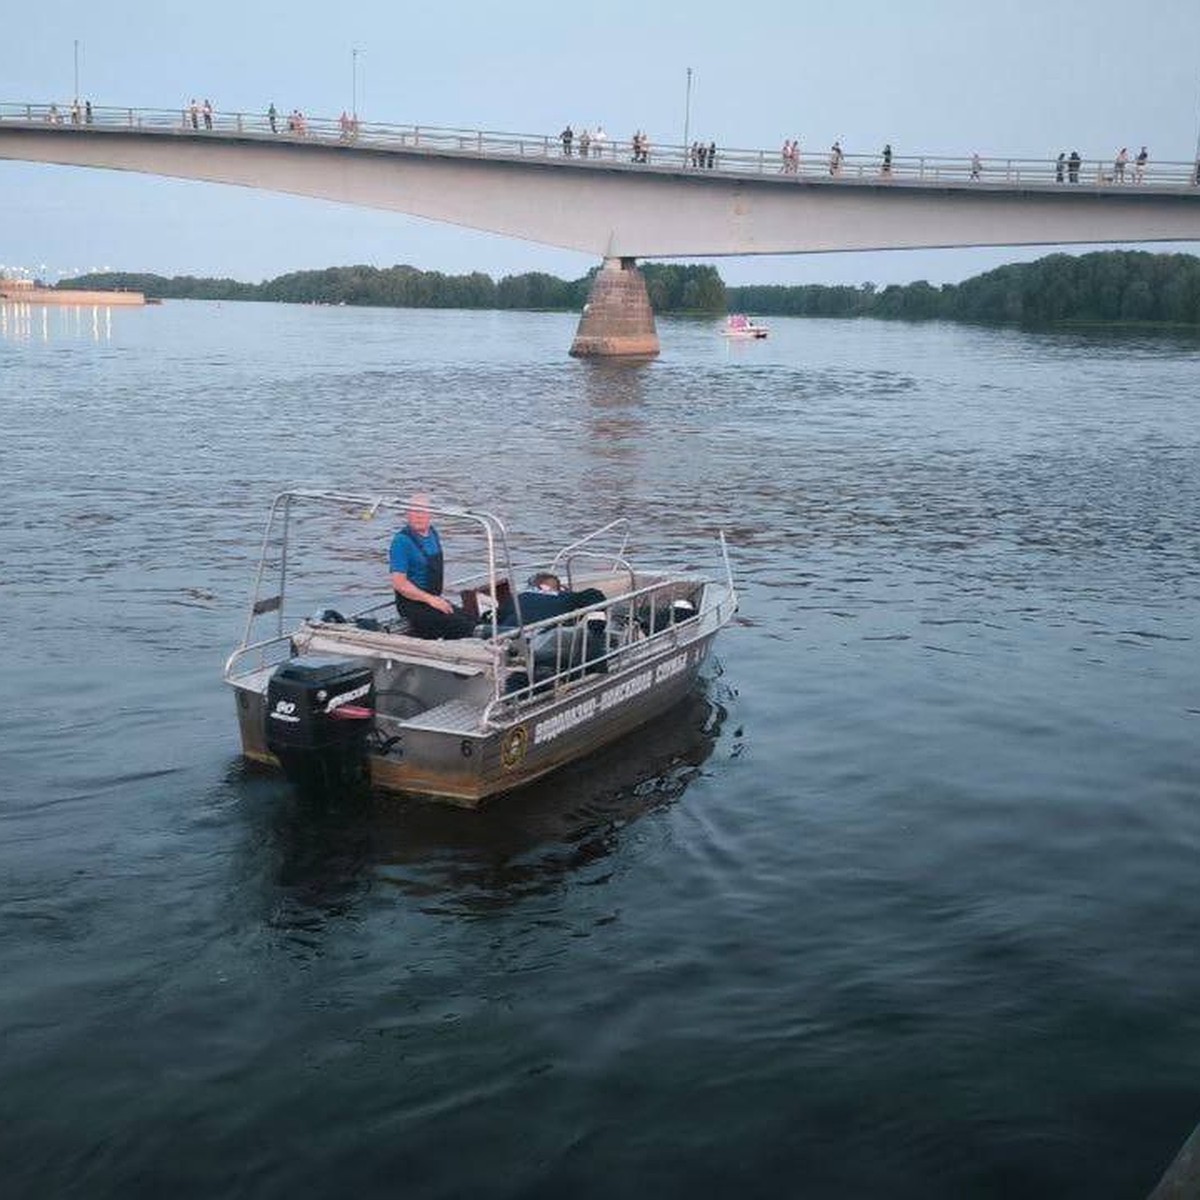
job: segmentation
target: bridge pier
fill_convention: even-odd
[[[572,357],[600,357],[651,358],[659,355],[660,347],[655,321],[644,278],[632,258],[616,258],[606,257],[592,284],[570,351]]]

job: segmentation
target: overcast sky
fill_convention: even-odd
[[[838,137],[848,153],[875,153],[888,141],[897,153],[1047,157],[1075,147],[1087,158],[1146,143],[1154,159],[1192,160],[1200,127],[1200,0],[1011,0],[987,4],[973,0],[756,0],[751,4],[633,0],[512,0],[505,4],[460,0],[421,5],[385,0],[319,6],[296,3],[55,0],[45,4],[1,0],[0,102],[70,103],[78,40],[80,95],[99,105],[171,108],[208,96],[219,110],[264,111],[268,104],[333,117],[351,105],[353,48],[357,48],[358,110],[368,120],[542,133],[599,124],[622,139],[643,127],[654,143],[682,142],[687,67],[693,68],[690,133],[723,146],[776,149],[785,137],[798,136],[805,151],[823,151]],[[293,270],[357,263],[503,275],[537,269],[574,279],[594,264],[590,257],[391,214],[243,189],[103,171],[0,162],[0,263],[34,268],[49,277],[97,268],[261,279]],[[727,282],[945,282],[1048,251],[1028,248],[713,259]]]

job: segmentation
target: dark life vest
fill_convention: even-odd
[[[419,556],[425,562],[428,578],[424,590],[439,597],[442,593],[444,578],[444,555],[441,548],[440,537],[438,541],[438,551],[432,555],[426,552],[413,532],[406,525],[401,532],[415,548]],[[405,599],[398,592],[397,599]]]

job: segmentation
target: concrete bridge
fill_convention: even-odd
[[[595,133],[586,147],[578,136],[567,146],[558,135],[520,134],[257,114],[72,107],[0,103],[0,158],[131,171],[245,186],[400,212],[595,255],[605,259],[572,348],[572,354],[657,354],[658,338],[636,259],[944,247],[1200,240],[1200,164],[1186,163],[1079,161],[1078,165],[1016,158],[890,157],[801,153],[784,160],[779,150],[719,148],[697,155],[690,146],[641,146]]]

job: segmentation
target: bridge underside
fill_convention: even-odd
[[[130,171],[256,188],[398,212],[605,257],[646,259],[938,247],[1200,240],[1200,196],[1194,187],[1167,191],[1130,187],[1114,189],[970,182],[944,184],[802,176],[739,176],[548,157],[490,156],[415,147],[382,149],[293,138],[273,139],[251,134],[201,137],[135,129],[58,127],[0,122],[0,158]]]

